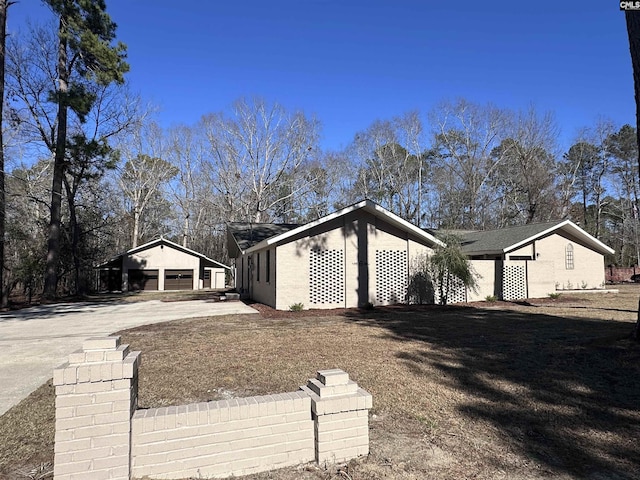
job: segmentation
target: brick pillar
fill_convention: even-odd
[[[120,345],[120,336],[86,339],[81,350],[71,354],[68,362],[55,369],[53,381],[56,388],[56,413],[54,475],[54,480],[100,480],[105,479],[130,480],[130,446],[131,418],[137,405],[137,372],[140,361],[140,352],[129,352],[129,345]]]
[[[315,446],[316,462],[321,463],[333,463],[346,461],[369,453],[368,411],[372,406],[372,396],[349,379],[348,374],[338,369],[317,371],[316,379],[310,379],[307,385],[300,388],[311,397],[312,418],[315,424]]]

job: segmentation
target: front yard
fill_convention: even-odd
[[[250,476],[254,479],[500,479],[634,479],[640,470],[640,346],[627,339],[637,315],[639,286],[628,285],[618,294],[587,294],[526,304],[500,303],[477,306],[382,308],[366,311],[265,313],[261,316],[221,317],[179,321],[122,331],[123,342],[142,352],[139,405],[152,407],[296,390],[320,369],[341,368],[373,395],[374,405],[370,419],[371,455],[336,470],[309,466]],[[0,478],[24,478],[41,463],[53,461],[53,389],[49,383],[0,418]]]

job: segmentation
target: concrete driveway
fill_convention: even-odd
[[[258,312],[241,302],[214,302],[201,300],[170,302],[152,300],[130,303],[92,303],[88,302],[80,303],[46,305],[0,314],[0,416],[53,376],[53,368],[67,361],[69,354],[81,348],[85,338],[105,336],[120,330],[142,325],[179,319],[232,314],[253,314]]]

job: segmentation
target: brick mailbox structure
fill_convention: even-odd
[[[56,388],[56,418],[54,480],[101,479],[127,480],[144,477],[171,479],[203,476],[207,478],[249,474],[314,461],[324,464],[346,461],[369,453],[368,414],[373,399],[341,370],[324,370],[295,392],[151,409],[137,410],[137,382],[140,352],[130,352],[128,345],[121,345],[119,336],[85,340],[82,351],[71,353],[69,362],[54,370],[54,384]]]

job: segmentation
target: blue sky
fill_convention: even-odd
[[[617,125],[636,122],[631,68],[624,18],[617,2],[604,0],[522,2],[462,0],[443,2],[407,0],[246,0],[239,2],[228,0],[107,0],[107,9],[118,26],[118,38],[127,44],[131,69],[128,78],[134,90],[160,106],[159,120],[163,126],[195,123],[203,114],[224,110],[238,97],[260,96],[317,117],[323,123],[322,147],[337,150],[377,119],[387,119],[414,109],[425,114],[440,102],[461,97],[476,103],[490,102],[500,107],[518,109],[534,104],[539,111],[554,110],[565,150],[580,127],[592,125],[600,115],[612,119]],[[50,12],[37,0],[21,0],[9,9],[8,32],[23,28],[26,17],[38,21],[50,18]]]

